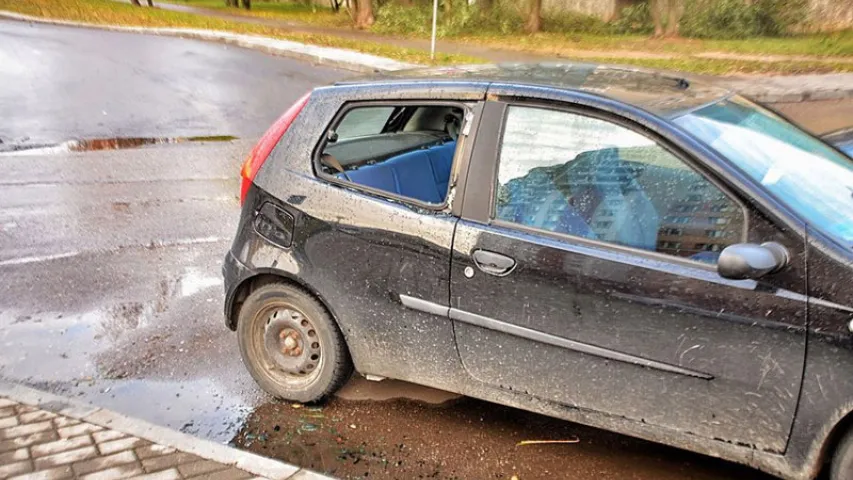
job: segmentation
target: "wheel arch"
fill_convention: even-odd
[[[338,317],[325,298],[315,289],[305,282],[285,272],[271,269],[259,271],[253,275],[242,279],[226,300],[226,325],[231,331],[236,331],[240,308],[251,292],[265,285],[273,283],[284,283],[299,288],[314,297],[324,308],[334,321],[346,340],[346,333],[342,327]]]
[[[844,416],[833,425],[829,433],[825,438],[820,447],[814,461],[811,465],[809,478],[817,478],[828,469],[836,451],[840,443],[845,436],[853,430],[853,410],[848,410]]]

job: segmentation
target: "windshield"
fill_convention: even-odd
[[[723,155],[784,202],[812,226],[820,229],[849,247],[853,247],[853,160],[847,157],[778,116],[742,98],[733,97],[676,118],[675,122]]]

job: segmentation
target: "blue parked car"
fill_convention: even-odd
[[[853,157],[853,128],[846,128],[826,135],[823,138],[825,141],[834,145],[849,156]]]

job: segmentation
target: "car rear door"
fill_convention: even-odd
[[[710,438],[776,452],[784,451],[797,404],[804,361],[806,324],[803,239],[778,227],[707,170],[689,154],[623,118],[593,108],[499,99],[486,104],[470,166],[462,215],[455,232],[451,273],[451,316],[462,362],[473,380],[543,400]],[[791,264],[783,271],[758,281],[720,278],[714,264],[719,251],[731,243],[772,241],[782,243],[791,253]]]

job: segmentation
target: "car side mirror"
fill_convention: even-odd
[[[760,245],[745,243],[731,245],[722,251],[718,260],[717,267],[719,275],[725,278],[738,280],[745,279],[757,279],[766,275],[781,270],[789,263],[789,255],[787,249],[781,244],[774,242],[768,242]]]
[[[330,143],[336,143],[338,140],[338,133],[334,131],[330,131],[327,135],[327,142]]]

